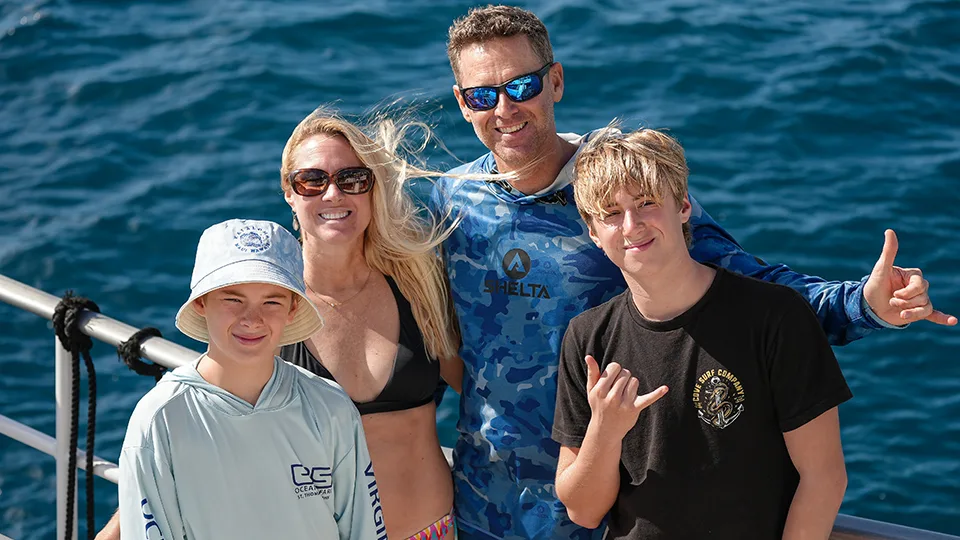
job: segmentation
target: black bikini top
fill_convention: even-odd
[[[398,347],[391,376],[381,392],[374,400],[362,403],[354,402],[361,415],[384,412],[404,410],[418,407],[433,401],[435,392],[440,381],[439,361],[431,360],[427,354],[422,335],[416,322],[409,303],[390,276],[385,276],[396,300],[400,321],[400,331]],[[281,347],[280,358],[329,380],[335,380],[330,373],[310,351],[304,341]]]

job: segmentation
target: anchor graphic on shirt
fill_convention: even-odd
[[[709,382],[703,390],[704,401],[698,410],[698,417],[706,423],[720,429],[724,429],[733,423],[744,411],[743,403],[736,405],[727,399],[729,393],[729,387],[718,375],[710,378]]]

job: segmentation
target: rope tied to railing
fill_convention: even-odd
[[[100,309],[95,303],[85,298],[74,296],[72,291],[67,291],[55,308],[52,320],[55,332],[62,346],[71,353],[72,359],[71,367],[72,375],[71,401],[72,405],[66,509],[65,540],[72,540],[76,481],[76,455],[78,444],[80,376],[79,362],[82,355],[88,374],[88,415],[86,439],[86,514],[87,538],[92,540],[94,536],[94,469],[93,464],[95,436],[96,402],[96,377],[93,362],[90,353],[93,343],[92,339],[81,331],[79,327],[81,313],[85,310],[99,313]]]
[[[133,371],[139,375],[152,376],[158,382],[166,371],[166,367],[153,363],[147,363],[142,360],[141,349],[143,341],[150,337],[163,338],[159,329],[152,327],[146,327],[136,332],[127,340],[119,344],[117,350],[118,358]]]

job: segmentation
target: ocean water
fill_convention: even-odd
[[[425,155],[436,169],[472,159],[484,150],[456,109],[445,51],[445,30],[470,4],[426,0],[293,3],[259,0],[172,1],[127,3],[36,0],[0,3],[0,273],[60,296],[68,288],[97,301],[103,312],[137,326],[158,326],[169,339],[197,348],[174,329],[173,318],[187,292],[196,241],[206,225],[235,216],[290,222],[277,174],[282,146],[296,123],[317,105],[333,103],[347,114],[361,114],[399,99],[431,123],[451,154],[434,147]],[[895,228],[901,241],[897,264],[924,269],[937,308],[960,313],[960,4],[954,0],[851,0],[829,3],[804,0],[717,2],[682,0],[651,2],[560,0],[524,3],[546,22],[566,77],[565,94],[556,111],[559,130],[583,132],[621,116],[628,124],[668,128],[687,147],[692,190],[709,211],[753,254],[831,279],[857,279],[869,272],[880,253],[884,228]],[[904,332],[885,331],[835,351],[856,397],[840,409],[849,482],[842,512],[960,535],[960,329],[917,323]],[[0,304],[0,413],[53,434],[53,332],[45,319]],[[55,536],[54,459],[0,436],[0,533],[20,540]],[[153,382],[126,370],[106,344],[93,348],[99,376],[97,455],[116,460],[129,412]],[[116,486],[97,479],[96,514],[100,526],[117,505]],[[447,398],[439,414],[443,443],[452,444],[456,400]]]

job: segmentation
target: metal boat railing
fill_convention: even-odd
[[[72,385],[71,356],[62,346],[57,338],[53,336],[55,355],[55,387],[56,407],[55,438],[0,414],[0,433],[54,457],[56,461],[57,516],[57,539],[63,539],[66,525],[66,502],[68,496],[77,497],[76,488],[72,494],[67,493],[67,474],[72,406],[69,393]],[[830,540],[960,540],[959,537],[841,514],[836,521]],[[60,298],[0,274],[0,300],[6,303],[51,320]],[[80,319],[79,328],[87,335],[115,347],[132,336],[138,329],[98,313],[84,312]],[[161,338],[151,337],[142,342],[141,353],[143,357],[169,368],[174,368],[194,360],[199,353]],[[95,456],[93,473],[114,483],[119,481],[119,468],[114,463]],[[78,450],[76,463],[79,469],[85,469],[85,453]],[[77,511],[73,517],[73,539],[77,536]],[[452,451],[444,449],[447,459],[452,462]],[[0,539],[5,538],[0,531]]]
[[[63,539],[66,526],[67,496],[77,497],[76,488],[72,494],[67,493],[68,462],[72,408],[70,392],[73,381],[71,369],[72,356],[53,335],[55,357],[55,438],[13,420],[0,414],[0,433],[12,438],[54,457],[56,462],[57,516],[57,539]],[[60,298],[7,277],[0,274],[0,300],[51,321]],[[115,347],[135,333],[138,329],[98,313],[86,311],[80,316],[79,329],[91,337]],[[187,363],[196,358],[199,353],[160,338],[151,337],[143,341],[141,349],[142,356],[166,367],[176,367]],[[114,463],[95,456],[93,473],[114,483],[119,481],[119,469]],[[77,466],[85,471],[85,452],[77,451]],[[73,512],[73,537],[76,538],[78,512]]]

